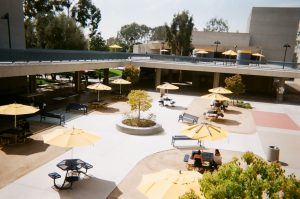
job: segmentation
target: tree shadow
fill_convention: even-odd
[[[219,124],[231,125],[232,126],[236,126],[240,124],[241,124],[241,123],[235,120],[227,119],[219,119],[212,121]]]
[[[4,146],[1,150],[7,154],[10,155],[29,155],[46,151],[46,150],[49,146],[49,145],[40,140],[36,140],[29,138],[27,138],[25,142],[11,145]]]
[[[114,189],[115,195],[114,193],[115,198],[118,198],[122,193],[116,186],[115,182],[96,178],[97,177],[88,177],[78,181],[73,184],[72,189],[59,191],[60,199],[79,198],[98,199],[103,198],[107,198],[107,197]]]
[[[118,108],[108,107],[101,107],[94,109],[96,111],[106,113],[114,113],[120,111]]]
[[[241,112],[236,110],[230,110],[226,109],[225,112],[227,114],[241,114]]]

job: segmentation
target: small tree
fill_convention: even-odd
[[[217,17],[210,19],[206,24],[205,29],[204,27],[204,31],[215,32],[228,32],[229,28],[228,26],[228,22],[225,20],[221,18],[215,18]]]
[[[136,111],[138,112],[138,116],[137,117],[138,121],[140,121],[140,113],[141,111],[145,111],[149,110],[152,106],[151,101],[152,103],[152,98],[148,95],[146,91],[142,90],[132,90],[128,95],[128,103],[129,103],[131,107],[131,111]]]
[[[130,65],[125,66],[124,70],[122,74],[122,78],[127,80],[131,82],[132,84],[136,84],[134,83],[138,82],[140,73],[140,68],[132,64],[128,64]]]
[[[214,198],[264,198],[265,195],[268,198],[300,198],[300,182],[297,181],[294,175],[286,177],[279,163],[275,162],[269,163],[250,152],[246,152],[239,161],[239,159],[235,158],[230,162],[223,165],[216,171],[212,173],[206,172],[200,182],[201,190],[207,199]]]
[[[245,86],[242,82],[242,78],[241,75],[237,74],[231,77],[227,77],[225,80],[225,81],[226,86],[224,87],[232,91],[235,96],[236,97],[241,94],[245,92]]]

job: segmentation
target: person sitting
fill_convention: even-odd
[[[215,149],[215,153],[213,159],[210,163],[210,167],[214,169],[217,169],[219,165],[220,166],[222,163],[222,158],[219,150],[217,149]]]

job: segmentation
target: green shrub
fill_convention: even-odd
[[[235,106],[247,109],[252,109],[252,107],[250,103],[245,103],[244,101],[240,100],[238,100],[236,104],[235,105]]]
[[[179,199],[200,199],[200,197],[196,195],[194,191],[192,190],[190,190],[190,191],[179,197]]]

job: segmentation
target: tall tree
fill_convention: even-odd
[[[215,18],[210,19],[206,24],[205,29],[204,27],[204,31],[217,32],[228,32],[229,30],[228,22],[225,20],[224,19],[215,17]]]
[[[156,26],[158,27],[154,27],[151,31],[151,35],[150,39],[153,41],[160,40],[165,41],[166,39],[166,27],[164,26]]]
[[[129,24],[122,26],[119,32],[117,37],[121,40],[128,45],[132,45],[132,44],[137,42],[138,41],[142,41],[144,38],[144,40],[148,38],[150,33],[150,28],[145,25],[140,25],[134,22],[134,23]]]
[[[92,37],[89,44],[89,48],[90,50],[101,51],[106,51],[108,50],[108,46],[106,45],[105,41],[102,37],[100,33],[98,33]]]
[[[166,40],[171,48],[173,54],[185,55],[189,55],[191,47],[191,40],[192,32],[194,25],[192,16],[189,16],[189,12],[188,11],[184,11],[182,12],[174,15],[174,17],[171,26],[165,25],[167,38]]]

